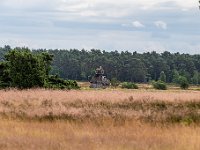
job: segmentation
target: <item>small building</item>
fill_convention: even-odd
[[[90,81],[91,85],[90,84],[90,88],[105,88],[109,86],[110,86],[110,82],[106,77],[105,75],[104,77],[104,71],[101,65],[100,67],[96,69],[95,74]]]

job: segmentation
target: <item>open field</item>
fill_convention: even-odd
[[[21,91],[13,89],[11,90],[0,90],[0,149],[43,149],[77,149],[120,150],[124,149],[137,150],[169,150],[173,149],[180,150],[193,150],[200,149],[200,91],[187,90],[189,91],[177,90],[160,91],[152,90],[125,90],[119,89],[66,91],[38,89],[26,90]]]
[[[72,120],[76,121],[94,120],[98,122],[107,118],[112,118],[124,122],[127,120],[136,120],[152,122],[165,122],[177,122],[200,123],[200,91],[166,91],[144,90],[122,90],[118,89],[114,90],[109,89],[107,90],[97,90],[59,91],[38,89],[32,90],[20,91],[16,90],[0,91],[0,117],[5,118],[19,119],[54,120]]]
[[[153,84],[148,83],[150,84],[143,83],[139,83],[141,84],[135,84],[140,88],[138,89],[152,90],[154,89],[152,85]],[[81,88],[83,90],[90,90],[89,85],[90,87],[90,83],[88,82],[78,82],[78,84]],[[172,91],[177,90],[181,90],[181,89],[178,85],[170,83],[167,83],[169,84],[165,84],[167,85],[167,89],[170,90],[174,90]],[[191,90],[200,91],[200,86],[196,85],[190,85],[189,89],[187,90]],[[117,89],[121,89],[122,84],[123,82],[116,88]],[[109,89],[113,89],[112,87]]]
[[[148,150],[200,150],[200,127],[187,126],[175,125],[170,125],[166,127],[154,126],[147,124],[143,124],[135,122],[131,122],[127,123],[122,126],[116,126],[107,120],[104,125],[98,126],[92,123],[87,123],[79,124],[59,121],[53,122],[36,122],[0,120],[0,149],[7,150],[39,150],[81,150]]]

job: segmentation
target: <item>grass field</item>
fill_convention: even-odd
[[[126,149],[135,150],[195,150],[200,149],[200,91],[188,90],[188,91],[172,89],[167,91],[145,90],[125,90],[119,89],[66,91],[38,89],[26,90],[21,91],[13,89],[11,90],[0,90],[0,149],[78,149],[92,149],[113,150],[117,149],[122,150]]]
[[[121,126],[114,126],[111,122],[107,121],[104,125],[98,126],[92,123],[87,123],[79,124],[59,121],[53,122],[36,122],[0,120],[0,149],[7,150],[28,150],[33,150],[37,149],[44,150],[59,150],[63,149],[68,150],[112,150],[196,150],[200,149],[200,127],[188,126],[174,125],[170,125],[165,127],[157,126],[153,126],[149,124],[143,124],[135,122],[130,122]]]

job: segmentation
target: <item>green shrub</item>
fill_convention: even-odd
[[[111,81],[111,86],[115,87],[115,88],[119,86],[120,83],[121,82],[116,79],[118,78],[112,78]]]
[[[167,90],[167,86],[165,82],[158,80],[160,81],[155,82],[154,80],[152,83],[152,84],[155,89],[162,90]]]
[[[131,89],[138,89],[138,87],[135,83],[129,82],[126,82],[122,83],[122,88]]]
[[[80,88],[77,83],[76,81],[72,80],[66,80],[62,79],[55,75],[52,75],[51,77],[50,75],[45,85],[45,88],[58,89],[78,89]]]
[[[62,79],[57,76],[49,76],[49,74],[51,67],[51,63],[53,60],[53,55],[51,55],[47,53],[32,53],[30,49],[24,48],[17,48],[13,50],[8,52],[5,56],[6,61],[2,62],[0,62],[0,88],[17,87],[15,88],[24,89],[38,87],[46,88],[61,89],[79,89],[79,87],[76,81],[70,80],[66,80]]]
[[[11,79],[10,79],[8,70],[6,69],[7,65],[5,62],[0,62],[0,89],[2,89],[10,87],[11,81]]]
[[[50,68],[51,61],[53,60],[53,56],[47,53],[35,54],[32,53],[30,49],[25,48],[19,49],[21,48],[15,48],[17,49],[8,52],[5,56],[5,61],[0,66],[1,73],[0,77],[3,82],[7,84],[9,80],[9,86],[11,87],[15,87],[20,89],[24,89],[36,87],[43,87]],[[3,84],[2,87],[6,87],[6,84]]]
[[[183,76],[179,76],[178,80],[179,86],[180,84],[181,89],[188,89],[189,88],[189,84],[187,78]]]

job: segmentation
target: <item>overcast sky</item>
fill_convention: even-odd
[[[83,48],[88,49],[95,48],[109,51],[114,50],[122,51],[123,50],[143,52],[155,50],[159,52],[167,51],[196,54],[200,54],[200,13],[198,0],[113,0],[0,0],[0,45],[3,46],[8,44],[13,47],[18,46],[27,46],[31,48],[56,48],[63,49],[76,48],[81,49]]]

